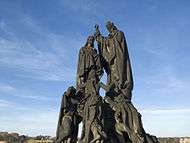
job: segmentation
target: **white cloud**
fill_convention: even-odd
[[[17,132],[20,134],[28,135],[31,136],[44,135],[48,135],[55,136],[55,132],[58,119],[58,112],[55,111],[50,109],[28,109],[24,110],[16,110],[18,111],[12,110],[16,113],[13,113],[11,110],[8,117],[8,115],[4,116],[0,116],[0,122],[1,122],[0,126],[1,130],[11,132]]]
[[[68,63],[74,63],[71,58],[71,51],[75,53],[77,56],[78,49],[82,43],[75,39],[66,38],[60,35],[57,35],[47,31],[44,31],[43,28],[36,24],[31,18],[27,18],[24,22],[25,25],[29,27],[32,31],[36,32],[38,36],[42,36],[45,41],[42,45],[45,46],[49,43],[48,47],[40,48],[38,44],[32,42],[25,39],[19,39],[15,34],[9,35],[9,39],[0,38],[0,55],[1,57],[0,62],[0,66],[15,68],[20,70],[26,73],[24,74],[17,74],[21,76],[32,77],[37,79],[46,80],[65,81],[75,79],[75,69]],[[6,30],[7,32],[11,33],[10,31]],[[47,51],[44,49],[48,49]]]
[[[0,23],[0,30],[4,31],[6,25],[4,21],[1,20]]]
[[[163,96],[165,95],[169,96],[173,96],[173,97],[181,95],[182,96],[187,96],[189,94],[188,91],[190,80],[189,78],[184,79],[180,77],[175,74],[175,70],[174,70],[168,66],[168,67],[163,68],[158,71],[160,72],[153,75],[148,76],[145,80],[146,84],[150,86],[147,86],[153,89],[151,89],[151,93],[153,91],[152,95],[153,94]]]
[[[148,110],[150,109],[141,110],[141,113],[146,114],[152,114],[156,115],[163,114],[171,114],[169,115],[173,114],[177,114],[175,115],[180,114],[184,114],[188,115],[189,114],[190,116],[190,109],[184,109],[186,108],[182,109],[162,109]]]
[[[0,83],[0,92],[10,93],[11,92],[15,91],[15,88],[13,86],[6,84],[4,84]]]
[[[97,3],[94,2],[89,0],[83,0],[79,1],[75,0],[61,0],[61,3],[66,7],[71,9],[75,11],[81,11],[96,15],[97,13]],[[74,3],[76,4],[73,4]]]
[[[21,88],[23,89],[16,87],[12,86],[12,85],[0,83],[0,94],[8,94],[9,98],[10,96],[15,97],[17,97],[25,99],[39,100],[41,101],[50,100],[50,97],[47,97],[43,95],[34,95],[30,93],[32,92],[28,90],[23,87]],[[3,106],[3,103],[2,104]]]
[[[42,101],[46,100],[50,100],[50,98],[45,96],[39,95],[38,96],[32,95],[24,95],[20,94],[16,93],[18,94],[12,94],[12,96],[18,97],[22,98],[36,100],[41,101],[44,100]]]
[[[14,102],[10,100],[0,99],[0,129],[3,131],[13,132],[17,132],[21,134],[32,136],[35,136],[40,134],[43,135],[48,135],[55,136],[55,132],[58,118],[58,109],[51,108],[45,105],[45,106],[36,107],[32,105],[25,105],[16,101],[14,101]],[[49,100],[49,98],[43,96],[23,95],[17,93],[19,89],[18,89],[14,87],[14,91],[9,92],[9,96],[12,96],[22,98],[37,100]],[[43,104],[43,102],[40,103]]]
[[[190,79],[189,77],[183,78],[182,77],[182,76],[177,74],[175,69],[172,65],[168,65],[168,66],[163,65],[163,66],[155,70],[152,70],[155,72],[144,73],[144,75],[141,74],[141,77],[138,78],[140,79],[135,82],[138,83],[135,87],[134,94],[135,92],[134,97],[135,99],[140,96],[147,98],[146,100],[154,100],[152,101],[159,100],[156,102],[160,102],[160,105],[163,106],[174,106],[174,104],[178,103],[178,106],[180,103],[183,107],[183,104],[187,104],[188,101],[190,101],[188,97],[189,96],[189,92]],[[163,105],[162,103],[167,103],[167,105]],[[165,101],[163,102],[159,101],[161,100]]]
[[[3,108],[10,108],[14,106],[14,103],[13,103],[9,101],[0,99],[0,106],[1,110]]]
[[[72,21],[74,20],[77,24],[82,25],[86,27],[87,27],[91,26],[89,25],[90,23],[93,24],[93,23],[96,24],[98,18],[99,21],[101,18],[103,19],[110,17],[110,16],[105,9],[105,7],[108,9],[112,10],[111,7],[107,6],[101,2],[96,1],[96,2],[92,0],[79,0],[81,1],[75,0],[60,0],[60,5],[65,9],[75,16],[75,17]],[[103,4],[104,6],[102,6]]]
[[[189,123],[190,117],[190,109],[159,109],[151,110],[147,109],[149,110],[143,110],[141,111],[142,115],[142,119],[146,132],[153,134],[159,137],[173,137],[177,136],[180,137],[189,136],[190,132],[190,121]]]

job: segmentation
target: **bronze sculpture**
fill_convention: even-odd
[[[76,106],[79,102],[79,98],[78,100],[76,94],[76,89],[72,86],[67,89],[67,90],[64,94],[62,98],[61,106],[60,110],[58,123],[56,137],[56,142],[69,143],[75,142],[77,141],[78,129],[78,125],[79,119],[77,119],[76,110],[77,109]]]
[[[132,71],[129,57],[128,52],[127,45],[124,34],[123,32],[117,29],[117,28],[112,22],[108,21],[106,24],[107,30],[109,31],[109,35],[107,37],[103,37],[100,32],[98,27],[100,26],[96,25],[96,27],[95,25],[96,31],[95,35],[97,43],[99,47],[99,52],[101,56],[105,62],[104,66],[107,71],[107,76],[108,78],[107,85],[115,85],[115,88],[120,89],[128,88],[128,89],[130,92],[133,88],[133,82]]]
[[[82,85],[84,89],[84,95],[83,99],[84,105],[84,109],[82,117],[83,117],[83,132],[80,141],[82,143],[90,142],[91,143],[97,143],[102,142],[103,134],[104,134],[102,129],[101,122],[101,109],[102,99],[100,95],[99,94],[99,85],[98,85],[100,77],[101,76],[103,71],[102,70],[101,66],[100,59],[95,48],[94,47],[94,38],[93,36],[89,36],[85,45],[85,46],[80,49],[79,56],[78,64],[77,77],[77,89],[80,89]]]
[[[117,28],[112,22],[108,21],[106,25],[109,35],[105,37],[101,35],[98,24],[95,27],[95,31],[94,36],[89,36],[85,45],[80,49],[79,53],[77,74],[76,85],[76,89],[72,87],[73,92],[67,91],[63,97],[58,124],[56,141],[59,143],[77,143],[78,125],[81,121],[83,123],[82,134],[78,142],[81,143],[158,143],[157,138],[148,134],[144,131],[141,119],[141,115],[133,105],[131,101],[133,86],[133,79],[131,65],[126,41],[124,33]],[[100,82],[101,77],[103,74],[103,68],[107,74],[107,84]],[[105,96],[102,98],[99,93],[99,88],[103,88],[106,92]],[[96,40],[98,47],[98,53],[94,46],[94,41]]]

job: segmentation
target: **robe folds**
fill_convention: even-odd
[[[96,128],[100,133],[102,129],[101,122],[101,107],[102,99],[99,94],[99,85],[98,85],[100,77],[101,76],[103,72],[100,61],[100,58],[98,54],[96,49],[92,47],[82,47],[79,52],[78,64],[77,75],[77,89],[81,89],[80,88],[82,84],[84,88],[83,106],[82,109],[83,109],[82,113],[83,123],[83,128],[81,137],[79,141],[79,143],[89,143],[92,139],[93,141],[93,137],[91,129]]]
[[[98,43],[100,55],[102,56],[103,65],[106,70],[108,77],[108,79],[107,84],[110,85],[115,84],[120,89],[128,88],[131,91],[133,88],[133,79],[131,65],[128,53],[128,50],[126,40],[123,32],[118,30],[114,30],[114,32],[110,34],[106,37],[103,37],[100,33],[96,38],[96,39]]]
[[[67,93],[66,91],[62,97],[61,105],[59,115],[57,128],[56,135],[56,143],[65,142],[63,143],[67,142],[67,139],[70,138],[72,139],[72,141],[76,142],[78,133],[78,124],[79,122],[77,118],[76,111],[76,106],[78,103],[79,102],[78,99],[74,98],[74,96],[73,95],[69,97],[66,95]]]
[[[82,47],[79,52],[78,64],[77,75],[77,87],[81,84],[86,82],[86,81],[90,79],[99,80],[99,76],[103,73],[101,66],[100,59],[96,49],[92,47],[88,48],[86,47]]]

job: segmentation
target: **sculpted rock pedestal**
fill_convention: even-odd
[[[123,32],[117,29],[117,28],[110,20],[106,25],[109,35],[106,37],[102,36],[98,25],[95,26],[95,32],[94,36],[89,36],[85,45],[80,49],[79,53],[77,74],[76,87],[69,87],[67,91],[64,93],[61,105],[56,138],[56,143],[76,143],[77,141],[80,143],[158,143],[157,138],[148,134],[144,131],[141,119],[141,115],[133,105],[131,101],[133,86],[133,79],[131,65],[128,52],[126,40]],[[107,83],[103,84],[100,80],[104,70],[107,75]],[[78,140],[78,126],[81,122],[83,123],[82,134]],[[105,96],[101,97],[99,93],[99,88],[103,88],[106,92]],[[94,47],[94,41],[96,40],[98,47],[98,52]]]

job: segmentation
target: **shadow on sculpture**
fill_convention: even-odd
[[[58,123],[56,135],[56,142],[69,143],[76,142],[78,138],[77,139],[78,131],[78,125],[81,119],[80,118],[76,113],[76,109],[78,102],[79,104],[79,99],[76,95],[76,89],[72,86],[67,89],[67,90],[64,94],[62,98],[61,106],[60,110]]]
[[[102,36],[98,25],[95,25],[95,33],[93,36],[89,36],[85,45],[80,49],[79,53],[77,75],[76,84],[76,88],[71,87],[63,94],[57,130],[56,141],[58,143],[77,143],[75,142],[84,143],[158,143],[157,138],[148,134],[144,131],[141,119],[141,115],[133,105],[131,101],[133,86],[133,79],[131,66],[126,40],[123,32],[117,29],[117,28],[112,22],[108,21],[106,27],[109,33],[107,37]],[[105,84],[99,81],[103,75],[103,71],[105,71],[107,75],[107,83]],[[77,140],[78,131],[78,127],[81,122],[83,123],[81,137]],[[105,89],[105,96],[102,98],[99,93],[100,88]],[[96,40],[98,47],[98,52],[94,47],[94,41]]]

